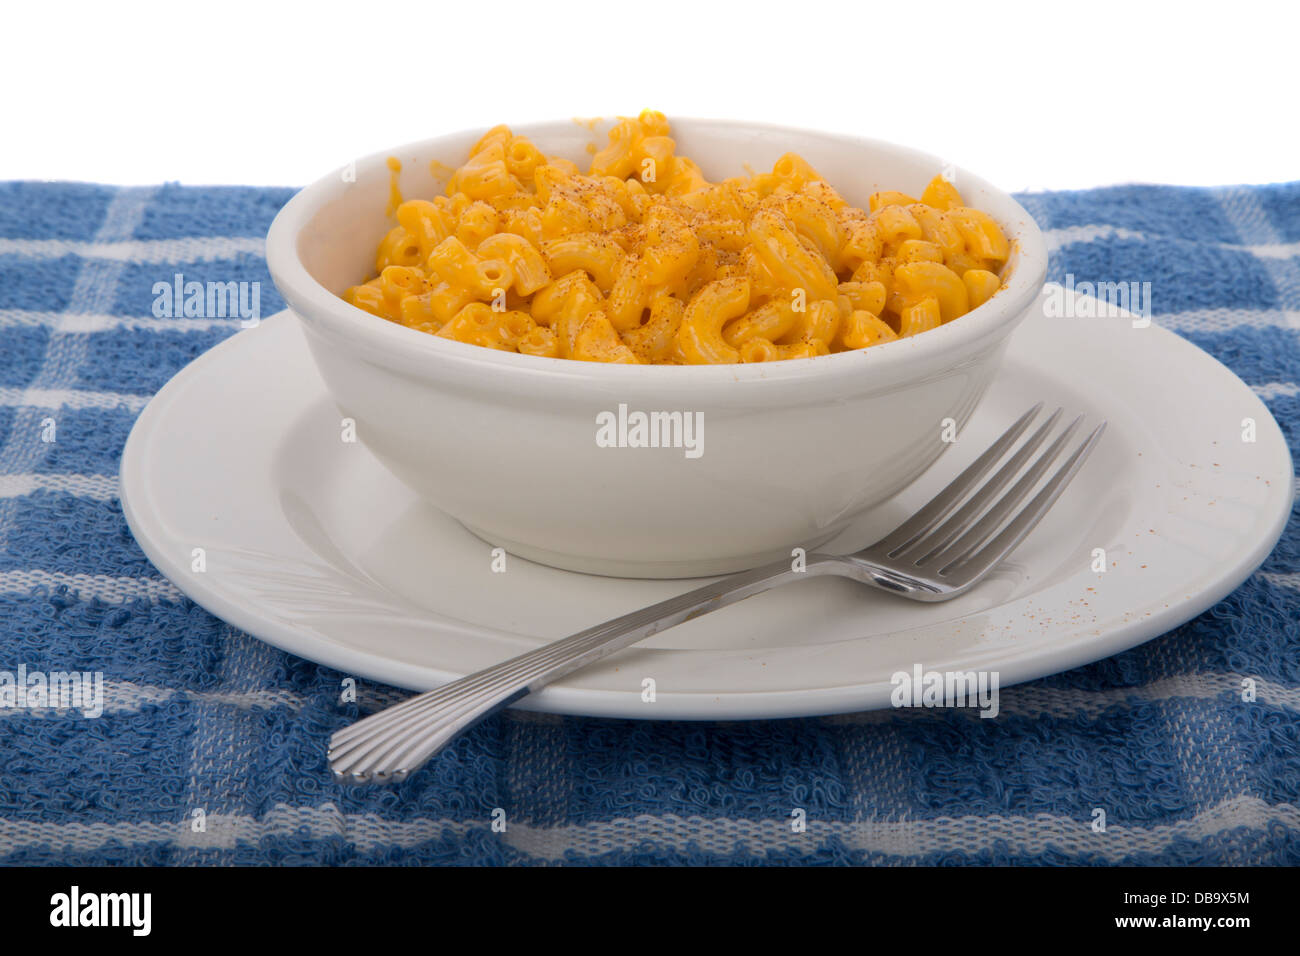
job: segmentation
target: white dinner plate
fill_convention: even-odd
[[[1000,375],[951,450],[914,486],[870,512],[823,550],[849,552],[870,543],[919,507],[1031,404],[1041,400],[1110,424],[1103,441],[1050,514],[988,581],[949,603],[916,604],[834,577],[789,585],[661,633],[520,702],[527,709],[628,718],[723,719],[829,714],[889,706],[892,675],[900,671],[997,671],[1002,686],[1066,670],[1131,648],[1197,615],[1237,587],[1271,551],[1290,513],[1293,469],[1281,432],[1262,402],[1229,370],[1188,342],[1154,325],[1139,329],[1127,318],[1053,318],[1038,313],[1016,331]],[[560,571],[507,555],[503,573],[489,546],[400,484],[359,443],[349,442],[308,354],[296,318],[285,311],[229,339],[185,368],[151,400],[134,427],[123,454],[121,496],[128,523],[149,559],[189,597],[216,615],[279,648],[357,676],[420,691],[700,584],[699,580],[627,580]],[[656,683],[653,703],[642,694],[647,678]],[[1106,571],[1094,571],[1102,548]]]

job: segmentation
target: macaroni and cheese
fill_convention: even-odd
[[[531,355],[628,364],[700,364],[773,361],[860,349],[930,330],[975,309],[998,291],[1009,240],[989,215],[966,205],[952,184],[938,175],[918,198],[890,190],[872,194],[866,211],[848,204],[803,158],[788,152],[768,172],[710,183],[692,160],[677,154],[665,116],[648,111],[616,124],[584,175],[572,161],[544,155],[532,142],[499,125],[485,134],[447,183],[446,194],[430,200],[393,198],[397,224],[379,244],[375,277],[344,292],[345,301],[377,316],[435,336]]]

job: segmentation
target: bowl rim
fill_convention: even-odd
[[[298,191],[279,211],[269,229],[265,245],[268,271],[290,310],[314,330],[386,367],[422,378],[449,370],[472,379],[487,374],[526,379],[531,388],[546,380],[605,388],[671,386],[676,393],[726,382],[832,382],[864,375],[863,359],[870,359],[871,376],[879,383],[908,379],[928,369],[952,365],[951,358],[965,351],[980,351],[1008,334],[1041,291],[1046,278],[1048,253],[1043,233],[1027,210],[1010,194],[968,170],[913,148],[852,134],[741,120],[679,116],[668,118],[675,129],[695,132],[711,127],[772,134],[790,141],[789,150],[800,152],[799,139],[819,139],[845,148],[890,153],[910,164],[935,169],[952,168],[967,184],[962,193],[983,192],[1005,207],[1015,221],[983,207],[1007,233],[1012,246],[1010,278],[989,301],[957,319],[921,334],[864,349],[775,362],[701,365],[623,365],[526,355],[443,339],[374,317],[332,293],[309,273],[298,252],[301,233],[314,216],[366,176],[389,175],[388,157],[434,152],[448,140],[480,131],[458,130],[375,152],[351,164],[356,178],[347,182],[337,168]],[[587,123],[565,118],[509,126],[513,131],[541,143],[551,133]]]

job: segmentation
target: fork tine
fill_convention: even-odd
[[[1008,448],[1014,444],[1043,407],[1043,402],[1038,402],[1009,427],[981,456],[908,520],[870,547],[874,552],[883,549],[889,555],[908,545],[929,531],[947,516],[960,502],[969,488],[981,479],[1001,458]]]
[[[917,539],[908,546],[890,553],[889,557],[895,559],[917,557],[916,564],[924,564],[927,559],[947,546],[975,523],[995,496],[1020,473],[1025,463],[1047,438],[1064,412],[1059,407],[1015,452],[999,470],[990,478],[954,513],[937,529]]]
[[[945,575],[955,568],[964,568],[964,576],[971,574],[978,575],[999,561],[1022,541],[1044,516],[1068,485],[1097,444],[1105,430],[1107,423],[1102,421],[1052,476],[1030,503],[1021,510],[1003,530],[979,551],[963,556],[939,568],[939,575]]]
[[[966,532],[956,540],[939,549],[932,551],[916,562],[918,566],[923,564],[934,570],[954,565],[981,545],[992,535],[1030,493],[1044,473],[1059,457],[1064,447],[1083,420],[1079,415],[1024,472],[1016,483]]]

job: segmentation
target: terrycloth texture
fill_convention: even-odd
[[[751,723],[658,723],[504,714],[480,726],[403,786],[343,790],[330,780],[324,759],[327,734],[398,694],[363,683],[361,706],[337,704],[341,674],[285,654],[225,625],[180,596],[145,559],[126,528],[115,492],[120,449],[145,400],[188,362],[237,330],[235,322],[153,317],[153,284],[179,272],[194,280],[261,281],[263,315],[282,307],[264,266],[262,236],[290,190],[0,183],[0,669],[103,671],[107,707],[99,719],[28,709],[0,710],[0,862],[72,864],[386,863],[1300,863],[1300,579],[1295,521],[1261,571],[1209,612],[1159,639],[1090,667],[1003,691],[1001,717],[983,721],[968,711],[913,711]],[[1260,188],[1195,189],[1139,186],[1021,196],[1053,243],[1052,280],[1153,281],[1155,317],[1225,362],[1265,399],[1300,454],[1300,183]],[[1242,676],[1258,680],[1258,702],[1240,702]],[[1091,832],[1093,807],[1106,808],[1107,833]],[[792,831],[791,808],[807,810],[807,832]],[[508,831],[492,832],[493,808],[506,810]],[[41,441],[44,419],[57,419],[57,441]],[[207,832],[190,826],[201,807]]]

